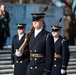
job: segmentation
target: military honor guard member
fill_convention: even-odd
[[[25,48],[23,54],[18,50],[23,43],[25,39],[25,35],[27,35],[23,32],[25,32],[26,24],[17,24],[17,27],[18,35],[15,35],[12,40],[12,49],[11,54],[12,66],[14,69],[14,75],[26,75],[26,72],[28,64],[30,60],[29,61],[29,57],[30,53],[29,55],[28,44]]]
[[[55,49],[54,53],[55,51],[54,56],[54,61],[52,69],[51,75],[66,75],[67,73],[66,72],[69,60],[69,50],[67,40],[63,38],[60,34],[60,31],[62,27],[58,26],[52,26],[52,34],[54,39]]]
[[[33,25],[34,29],[35,27],[34,31],[31,36],[29,40],[29,44],[30,56],[30,62],[27,69],[27,74],[25,75],[50,75],[51,73],[51,71],[53,63],[54,49],[54,43],[53,39],[52,34],[45,30],[44,25],[44,18],[45,14],[43,13],[33,13],[32,15]]]

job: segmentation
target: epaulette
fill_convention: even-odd
[[[50,32],[50,36],[52,36],[52,34]]]
[[[48,33],[46,37],[46,42],[47,40],[47,39],[50,33]]]
[[[62,41],[62,43],[67,40],[63,38]]]

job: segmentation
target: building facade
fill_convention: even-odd
[[[29,3],[36,3],[43,4],[47,4],[52,0],[0,0],[0,2],[5,2],[9,3],[7,2],[12,3],[16,3],[23,4],[26,3],[24,4]]]

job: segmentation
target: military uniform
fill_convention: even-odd
[[[34,35],[35,31],[33,32],[29,40],[29,44],[30,56],[30,62],[27,69],[27,75],[45,75],[43,74],[48,75],[52,74],[51,73],[52,66],[53,60],[54,48],[54,44],[52,35],[43,28],[41,32],[35,37]],[[38,19],[36,16],[32,18],[34,19],[32,20],[39,20],[40,19],[41,15],[40,14],[37,14],[38,16]],[[40,17],[39,16],[40,15]]]
[[[25,47],[25,51],[24,51],[22,56],[20,57],[15,56],[16,49],[19,49],[20,47],[23,43],[25,38],[25,34],[24,34],[21,39],[20,41],[18,38],[20,36],[16,35],[14,36],[12,42],[12,50],[11,54],[12,64],[14,64],[14,75],[26,75],[26,72],[28,64],[30,60],[29,59],[29,55],[28,46]]]
[[[52,65],[53,57],[53,50],[54,52],[53,47],[53,42],[52,35],[51,37],[49,33],[49,35],[46,41],[46,37],[48,33],[43,29],[41,33],[36,37],[38,38],[34,38],[34,34],[33,33],[29,41],[30,57],[30,61],[27,72],[28,72],[27,75],[43,75],[44,72],[47,72],[47,75],[50,74]]]
[[[56,42],[55,43],[55,48],[54,57],[54,61],[52,69],[51,75],[66,75],[68,73],[65,72],[64,74],[61,74],[61,69],[65,70],[66,72],[67,69],[67,67],[69,59],[69,51],[68,44],[66,39],[63,39],[63,37],[59,35],[59,36]],[[55,31],[57,31],[56,29]],[[52,29],[53,29],[53,28],[52,27]]]

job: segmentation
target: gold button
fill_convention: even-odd
[[[37,58],[34,59],[37,60]]]
[[[35,69],[37,69],[37,66],[35,66]]]
[[[57,65],[54,65],[54,67],[57,67]]]
[[[53,59],[56,60],[56,58]]]
[[[22,61],[19,62],[22,63]]]
[[[32,58],[29,59],[32,60]]]
[[[34,54],[31,55],[34,56]]]
[[[15,62],[18,63],[18,61]]]
[[[36,50],[33,51],[36,52]]]
[[[54,53],[55,55],[57,54],[55,53]]]
[[[30,67],[30,69],[33,69],[33,67]]]
[[[29,51],[32,52],[32,50]]]

